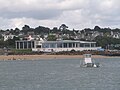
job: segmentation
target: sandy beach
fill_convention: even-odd
[[[0,58],[0,60],[35,60],[39,59],[37,60],[46,59],[46,60],[53,59],[60,59],[71,58],[75,59],[76,58],[83,58],[83,55],[12,55],[4,56],[6,55],[1,55]],[[94,58],[111,58],[113,57],[106,56],[96,55],[91,56]]]

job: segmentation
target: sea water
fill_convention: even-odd
[[[120,90],[120,58],[104,58],[102,59],[95,59],[95,61],[100,63],[101,66],[98,68],[84,68],[80,67],[80,60],[83,60],[81,59],[67,59],[41,60],[35,60],[11,61],[0,61],[0,90]]]

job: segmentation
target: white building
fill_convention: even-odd
[[[4,41],[7,41],[9,39],[13,39],[15,35],[10,34],[8,35],[3,35]]]
[[[68,40],[54,41],[34,41],[36,40],[32,41],[22,40],[20,41],[16,41],[16,49],[26,49],[31,48],[33,52],[34,51],[38,51],[49,52],[53,52],[68,51],[74,50],[76,51],[91,50],[97,50],[101,48],[102,47],[97,47],[96,44],[96,42],[79,41],[72,40]]]

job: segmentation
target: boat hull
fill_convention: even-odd
[[[92,68],[92,67],[96,68],[100,67],[99,63],[89,63],[81,65],[81,67],[88,67]]]

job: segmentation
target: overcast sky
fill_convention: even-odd
[[[44,26],[52,28],[55,27],[59,27],[62,23],[66,24],[70,29],[76,28],[75,29],[94,28],[95,25],[99,25],[101,27],[120,28],[120,0],[0,0],[0,29],[5,29],[9,28],[9,29],[17,27],[20,28],[24,26],[26,24],[30,26],[31,27]]]

